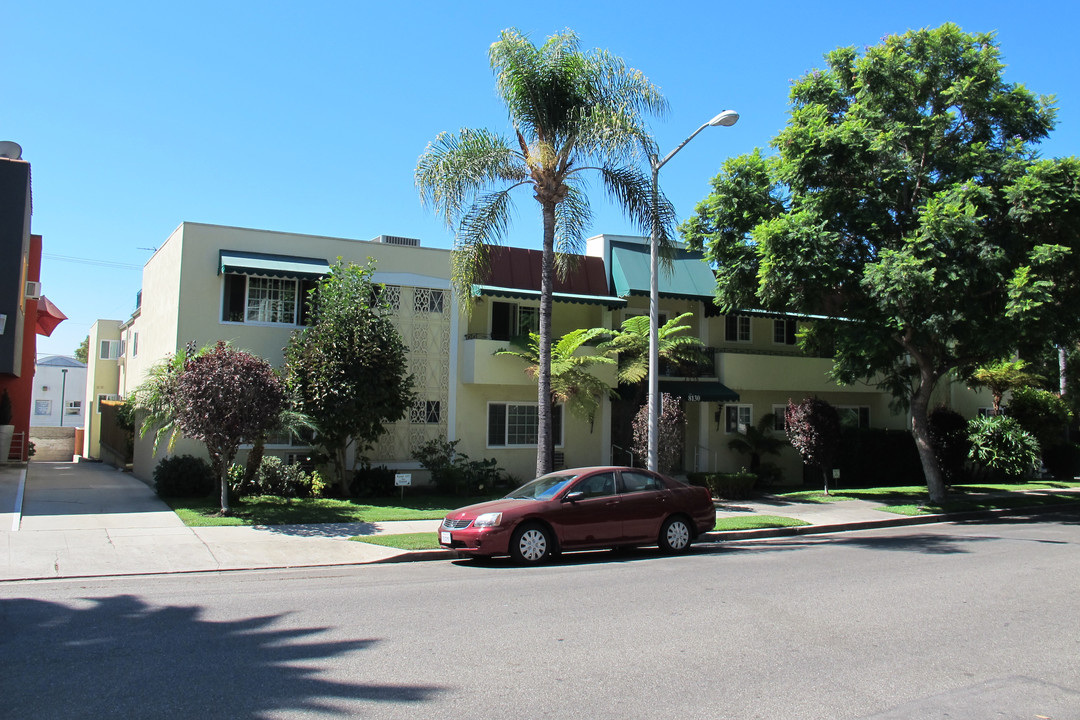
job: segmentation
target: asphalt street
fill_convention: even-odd
[[[948,524],[703,545],[686,557],[663,557],[654,551],[582,553],[540,568],[452,561],[316,569],[11,582],[0,587],[0,717],[416,718],[421,717],[618,718],[951,718],[1080,718],[1080,633],[1075,619],[1080,588],[1080,512],[1036,518],[1006,518],[990,523]]]

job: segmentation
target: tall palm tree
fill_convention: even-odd
[[[568,255],[580,247],[592,213],[583,186],[586,171],[599,174],[605,188],[644,232],[653,225],[650,179],[638,169],[643,154],[655,149],[642,115],[665,112],[667,106],[660,92],[644,75],[602,49],[581,52],[577,36],[570,30],[551,36],[539,48],[516,29],[506,29],[488,51],[498,93],[506,105],[513,128],[512,139],[488,130],[463,129],[456,133],[441,133],[420,156],[414,177],[423,202],[432,205],[456,233],[452,265],[452,284],[467,310],[471,307],[472,286],[488,273],[490,246],[501,242],[508,230],[512,209],[512,191],[527,188],[540,206],[543,228],[539,338],[537,475],[551,471],[553,456],[551,424],[551,315],[554,270],[564,275],[571,261]],[[666,243],[674,212],[666,201],[656,205]]]
[[[563,403],[570,411],[592,424],[603,398],[617,396],[613,389],[592,372],[600,366],[616,364],[616,360],[603,354],[578,354],[579,349],[588,342],[610,332],[600,328],[574,330],[563,336],[552,345],[550,368],[552,401]],[[525,372],[532,377],[538,377],[540,365],[539,358],[540,335],[530,332],[528,343],[515,349],[500,349],[494,354],[518,357],[528,363]]]

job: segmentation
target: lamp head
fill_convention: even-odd
[[[708,125],[712,127],[722,126],[727,127],[734,125],[739,119],[739,113],[733,110],[724,110],[709,121]]]

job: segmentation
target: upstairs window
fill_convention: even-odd
[[[221,318],[223,322],[232,322],[256,324],[279,324],[290,325],[307,324],[307,294],[316,286],[316,281],[260,277],[228,273],[225,277],[225,285]]]
[[[509,341],[519,337],[526,337],[530,333],[538,332],[539,326],[539,308],[504,302],[492,302],[491,340]]]
[[[797,331],[797,321],[790,319],[776,319],[774,322],[774,344],[795,345],[797,341],[796,335]]]
[[[725,339],[729,342],[751,342],[751,318],[748,316],[726,315],[725,332]]]
[[[100,340],[100,351],[99,358],[105,360],[114,360],[119,358],[121,354],[121,340]]]
[[[418,314],[429,313],[440,313],[444,312],[444,293],[442,290],[426,288],[415,288],[414,293],[414,312]]]

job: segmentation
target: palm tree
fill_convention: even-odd
[[[622,324],[620,330],[611,333],[612,337],[597,347],[600,351],[618,354],[619,368],[618,372],[620,382],[628,384],[640,384],[647,378],[649,363],[648,351],[649,343],[650,317],[646,315],[627,317]],[[704,349],[699,338],[685,333],[692,328],[682,323],[694,314],[688,312],[670,319],[659,328],[659,357],[666,362],[685,367],[699,365],[704,357]]]
[[[467,311],[471,308],[472,286],[488,273],[490,246],[501,243],[510,223],[513,190],[530,189],[541,210],[543,230],[538,359],[538,437],[537,474],[544,474],[552,468],[553,448],[551,425],[551,314],[554,270],[564,276],[571,262],[569,255],[580,247],[591,215],[583,184],[586,171],[598,173],[608,192],[644,232],[653,226],[651,180],[636,166],[655,145],[646,131],[643,113],[663,113],[667,106],[657,87],[618,58],[602,50],[580,51],[578,38],[571,30],[552,36],[538,48],[516,29],[507,29],[490,48],[489,57],[498,92],[507,107],[514,134],[511,139],[487,130],[462,129],[457,133],[441,133],[421,155],[414,176],[423,202],[432,205],[456,233],[452,264],[452,282]],[[673,213],[665,200],[657,209],[663,232],[661,241],[667,244]]]
[[[778,454],[785,443],[771,432],[775,425],[776,417],[775,413],[767,413],[760,418],[756,426],[747,426],[743,433],[729,441],[728,447],[741,454],[749,454],[751,459],[749,470],[756,475],[760,473],[762,462],[762,456],[768,454]]]
[[[603,398],[616,396],[614,390],[594,374],[593,370],[599,366],[616,364],[614,359],[602,354],[578,354],[579,349],[590,341],[609,332],[601,328],[575,330],[563,336],[552,346],[550,368],[552,402],[563,403],[572,412],[592,424]],[[539,352],[540,336],[536,333],[530,333],[528,344],[516,350],[500,349],[494,354],[518,357],[527,363],[526,373],[535,379],[539,373]]]
[[[1027,371],[1028,362],[1020,359],[1010,361],[1003,360],[980,367],[974,370],[968,379],[969,387],[984,387],[990,390],[992,396],[993,412],[994,417],[1000,415],[1000,407],[1004,393],[1010,390],[1033,385],[1044,380],[1041,376]]]

